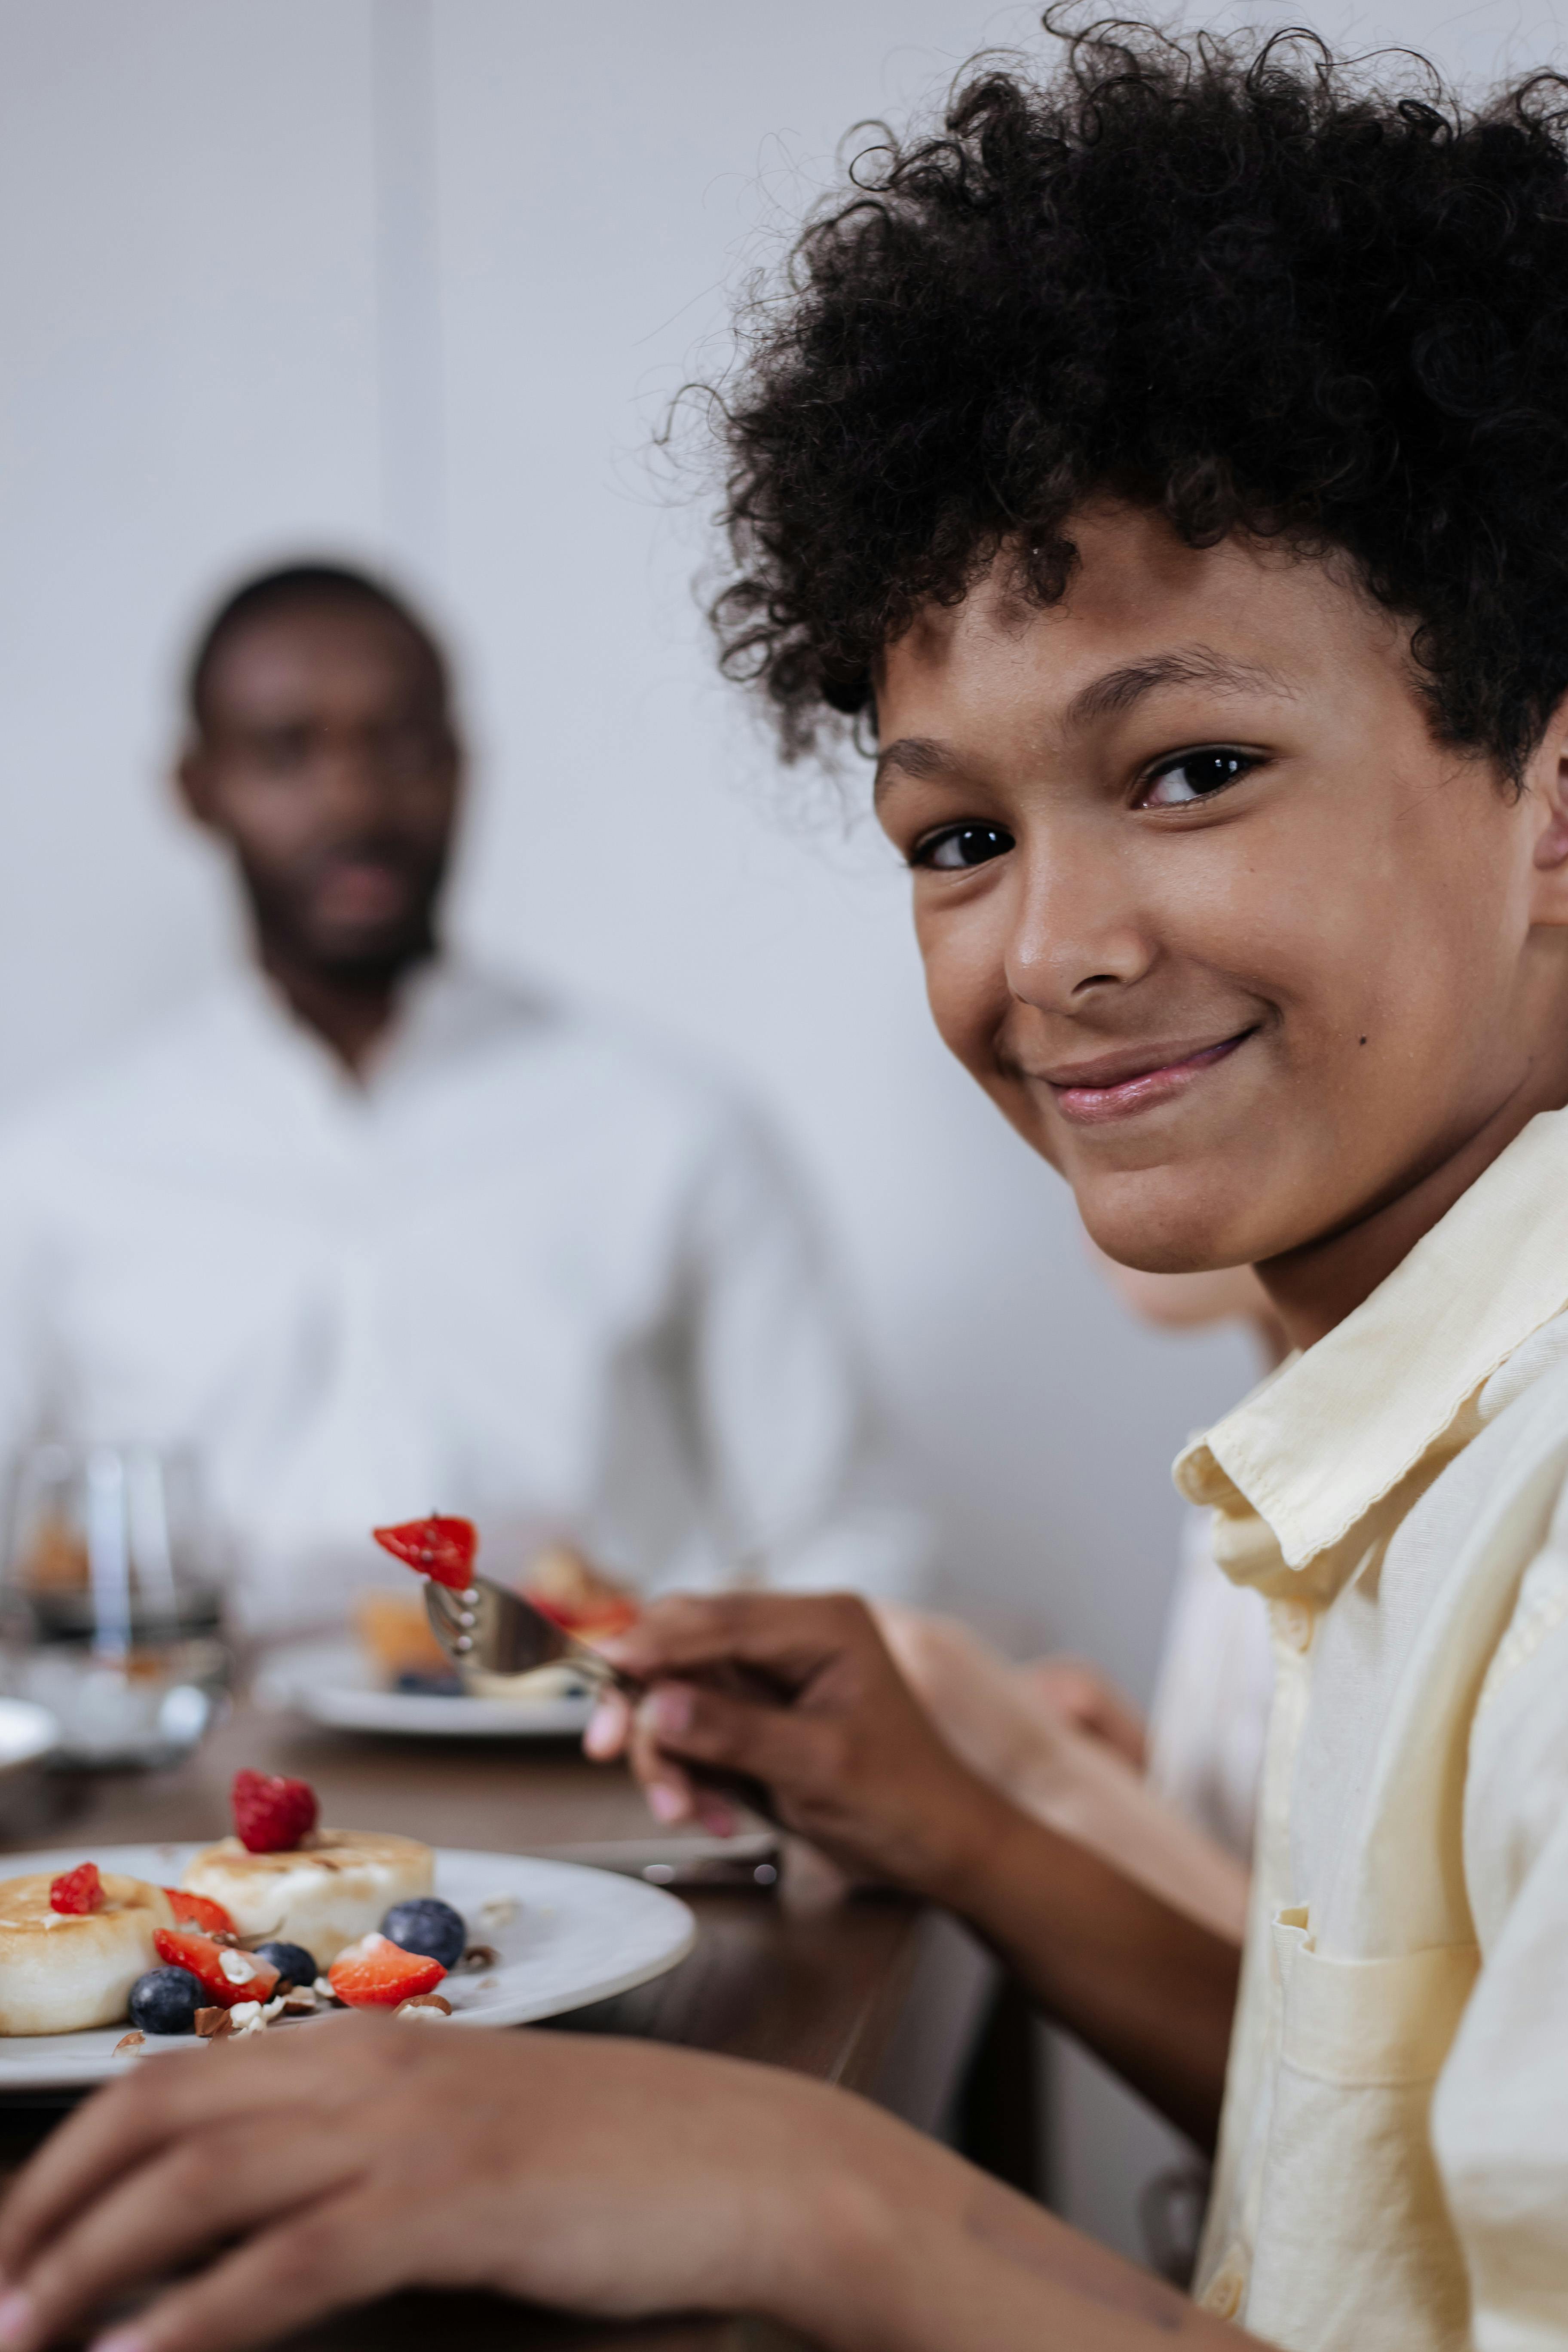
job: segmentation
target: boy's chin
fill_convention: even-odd
[[[1106,1256],[1137,1272],[1172,1275],[1212,1272],[1254,1263],[1273,1253],[1260,1230],[1254,1204],[1237,1201],[1232,1208],[1210,1190],[1182,1184],[1161,1183],[1158,1171],[1145,1171],[1083,1187],[1076,1192],[1079,1213],[1089,1237]]]

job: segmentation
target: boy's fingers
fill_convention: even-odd
[[[58,2126],[12,2186],[0,2210],[0,2276],[15,2282],[53,2232],[123,2170],[159,2147],[181,2129],[185,2104],[180,2094],[192,2086],[177,2079],[186,2067],[205,2069],[211,2054],[192,2052],[153,2059],[133,2075],[98,2094]],[[222,2090],[209,2076],[206,2086],[222,2106]]]
[[[632,1719],[628,1748],[630,1761],[654,1817],[664,1826],[677,1826],[696,1818],[697,1809],[691,1779],[678,1763],[662,1752],[649,1727],[642,1721],[640,1713]]]
[[[805,1682],[826,1660],[855,1642],[879,1639],[865,1604],[850,1595],[809,1596],[739,1593],[711,1596],[675,1596],[654,1604],[627,1633],[600,1645],[613,1662],[641,1681],[698,1672],[732,1661],[755,1667],[788,1687]]]
[[[237,2352],[288,2336],[331,2312],[408,2284],[413,2275],[399,2253],[409,2242],[384,2205],[367,2190],[350,2189],[269,2228],[193,2279],[167,2291],[124,2329],[103,2340],[102,2352]]]
[[[58,2128],[14,2184],[0,2209],[0,2281],[16,2282],[51,2235],[122,2172],[188,2130],[213,2126],[224,2120],[298,2104],[352,2105],[357,2095],[362,2070],[344,2062],[349,2037],[363,2044],[366,2064],[374,2063],[378,2036],[406,2030],[357,2018],[311,2021],[244,2049],[215,2048],[172,2053],[145,2061],[130,2076],[95,2095]]]
[[[652,1746],[659,1762],[653,1769],[668,1770],[670,1756],[744,1776],[785,1791],[814,1789],[820,1780],[824,1743],[837,1745],[837,1731],[821,1719],[780,1707],[752,1703],[697,1685],[668,1683],[650,1693],[638,1710],[638,1731]]]
[[[16,2287],[30,2311],[7,2332],[7,2352],[34,2352],[115,2294],[190,2260],[224,2238],[260,2226],[339,2188],[355,2168],[336,2131],[322,2132],[320,2116],[303,2106],[258,2118],[244,2117],[191,2134],[140,2163],[95,2198],[44,2250]]]
[[[583,1743],[584,1753],[594,1760],[611,1761],[626,1750],[631,1729],[632,1709],[626,1696],[619,1690],[610,1686],[596,1697],[593,1713],[584,1730]]]

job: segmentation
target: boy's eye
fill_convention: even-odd
[[[1163,766],[1149,779],[1139,797],[1137,805],[1163,807],[1192,804],[1213,796],[1258,766],[1257,756],[1221,747],[1188,752]]]
[[[976,866],[1005,854],[1014,846],[1014,837],[1004,829],[993,825],[973,824],[951,826],[919,842],[910,857],[911,866],[943,871],[953,871]]]

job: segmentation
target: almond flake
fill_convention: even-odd
[[[134,2031],[125,2033],[115,2045],[112,2054],[117,2057],[131,2054],[145,2046],[145,2034],[140,2031]]]
[[[463,1972],[471,1972],[498,1965],[501,1956],[493,1947],[484,1944],[474,1944],[466,1948],[457,1968]]]
[[[476,1916],[482,1926],[492,1930],[497,1930],[506,1926],[515,1917],[518,1907],[517,1898],[505,1893],[490,1895],[479,1905]]]
[[[258,1973],[250,1959],[239,1951],[232,1949],[221,1949],[219,1955],[219,1966],[223,1974],[232,1984],[240,1985],[253,1981]]]
[[[228,2037],[234,2032],[229,2010],[220,2005],[198,2009],[194,2021],[195,2033],[205,2040],[212,2041]]]

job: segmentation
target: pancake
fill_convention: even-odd
[[[103,1906],[90,1914],[63,1915],[49,1909],[49,1891],[54,1874],[30,1874],[0,1882],[0,2035],[17,2036],[72,2032],[117,2023],[125,2018],[131,1989],[141,1975],[160,1964],[153,1941],[154,1929],[175,1925],[168,1899],[158,1886],[113,1873],[102,1874]]]
[[[375,1928],[392,1904],[433,1891],[434,1855],[428,1845],[393,1833],[319,1829],[300,1847],[277,1853],[251,1853],[233,1836],[200,1853],[184,1871],[182,1886],[224,1905],[241,1937],[274,1937],[304,1946],[324,1971],[342,1948]]]

